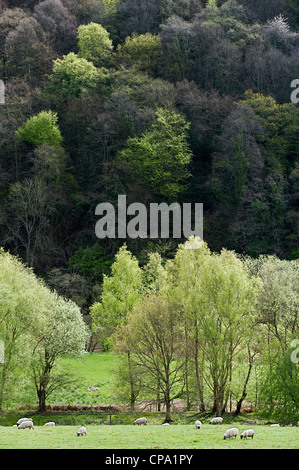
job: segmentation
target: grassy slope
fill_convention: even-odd
[[[87,354],[84,359],[77,359],[69,357],[63,357],[61,361],[62,367],[74,375],[76,382],[75,384],[66,386],[51,395],[48,401],[49,403],[64,404],[111,404],[113,400],[111,396],[112,372],[115,364],[116,355],[112,353],[103,353],[99,354]],[[86,387],[96,386],[101,389],[98,391],[87,391]]]
[[[239,438],[230,440],[223,440],[223,434],[228,427],[224,425],[216,426],[206,424],[199,431],[191,425],[178,425],[162,426],[149,424],[141,427],[129,426],[87,426],[87,436],[76,437],[77,426],[58,426],[51,428],[39,427],[35,426],[35,430],[19,430],[15,428],[0,427],[0,449],[89,449],[217,449],[299,449],[299,427],[273,427],[258,425],[254,426],[255,436],[253,440],[243,440]],[[240,433],[249,426],[235,424],[239,429]]]

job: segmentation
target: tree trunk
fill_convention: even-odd
[[[171,403],[170,399],[166,399],[166,404],[165,402],[166,408],[166,413],[165,422],[168,422],[166,423],[172,422],[171,415]]]
[[[216,416],[222,416],[223,412],[224,394],[224,390],[222,386],[217,384],[214,384],[214,388],[213,392],[214,396],[214,400],[212,412],[216,414]]]
[[[43,389],[39,389],[38,393],[39,405],[39,412],[43,412],[46,411],[46,393],[45,389],[41,388]]]
[[[190,407],[191,407],[189,390],[189,386],[188,367],[189,360],[188,343],[188,338],[186,324],[185,325],[185,374],[186,394],[186,407],[189,412]]]
[[[250,376],[254,361],[254,354],[252,355],[250,355],[250,351],[248,349],[249,359],[249,364],[248,371],[243,388],[242,394],[241,397],[237,403],[235,414],[237,415],[240,413],[242,404],[247,395],[247,386]]]
[[[3,409],[4,394],[4,390],[6,379],[6,371],[5,364],[2,365],[2,369],[1,377],[0,390],[0,410],[2,413]]]
[[[230,397],[231,391],[232,373],[232,365],[233,355],[232,350],[231,348],[230,354],[229,371],[229,381],[226,394],[225,402],[223,406],[222,412],[224,413],[226,409],[229,397]]]
[[[158,375],[157,382],[157,411],[159,412],[161,411],[161,407],[160,392],[160,379]]]
[[[200,410],[201,412],[205,412],[205,406],[203,394],[203,389],[201,383],[200,375],[199,370],[199,359],[198,355],[199,343],[197,325],[195,322],[196,333],[195,340],[195,353],[194,355],[195,365],[196,379],[199,396],[200,402]]]
[[[46,350],[45,352],[45,364],[43,370],[42,375],[40,375],[33,370],[35,386],[37,393],[39,401],[39,411],[42,412],[46,410],[46,399],[48,395],[48,388],[50,380],[52,368],[53,368],[55,360]]]
[[[172,422],[171,417],[171,403],[170,394],[169,375],[169,369],[167,366],[167,372],[166,376],[167,378],[167,382],[165,387],[164,396],[165,401],[166,413],[165,421],[169,423],[170,422]]]
[[[134,411],[135,409],[135,388],[134,379],[132,371],[132,367],[131,362],[130,353],[129,350],[127,354],[128,360],[129,371],[130,389],[130,407],[131,411]]]

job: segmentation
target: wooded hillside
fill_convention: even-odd
[[[36,1],[0,0],[0,75],[6,86],[5,103],[0,106],[0,245],[18,255],[53,287],[76,301],[86,310],[104,273],[108,273],[114,256],[124,240],[98,240],[95,235],[95,206],[106,200],[116,205],[118,194],[126,194],[128,202],[200,202],[204,204],[204,238],[212,250],[219,251],[224,247],[256,257],[260,254],[275,254],[283,259],[296,259],[298,255],[298,106],[291,102],[291,82],[299,77],[298,56],[299,5],[294,0],[207,0],[52,0]],[[143,265],[147,261],[149,252],[158,251],[164,259],[174,256],[179,240],[128,240],[127,246]]]

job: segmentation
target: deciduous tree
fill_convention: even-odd
[[[53,67],[53,71],[49,78],[49,82],[47,83],[46,90],[54,95],[57,95],[65,99],[69,96],[79,97],[83,91],[89,91],[97,87],[100,80],[101,74],[94,64],[84,58],[81,58],[76,54],[72,52],[62,57],[62,59],[55,59]]]
[[[157,118],[149,130],[139,138],[132,138],[128,139],[126,146],[119,154],[118,158],[125,161],[132,169],[134,174],[139,180],[143,180],[152,191],[160,196],[173,199],[183,192],[183,186],[190,174],[189,167],[192,157],[192,153],[189,147],[188,137],[189,123],[185,120],[183,116],[171,110],[159,109],[157,112]]]
[[[60,0],[44,0],[36,5],[34,9],[34,16],[47,34],[51,41],[51,44],[54,50],[61,54],[68,52],[76,47],[76,36],[77,30],[75,18],[67,9]]]
[[[59,146],[62,142],[62,137],[61,133],[57,124],[58,118],[57,114],[52,111],[43,111],[39,113],[39,114],[28,119],[16,132],[17,137],[21,140],[28,143],[33,145],[34,147],[38,147],[44,144],[47,144],[51,146]]]
[[[46,411],[46,400],[53,391],[64,384],[69,380],[69,376],[63,372],[56,372],[59,359],[62,354],[77,357],[82,357],[85,351],[85,347],[89,337],[89,333],[79,308],[75,303],[58,296],[56,293],[52,293],[48,307],[50,312],[46,326],[43,328],[40,336],[34,345],[31,363],[31,370],[39,402],[39,411]]]
[[[91,62],[97,66],[102,66],[108,63],[110,57],[113,49],[113,45],[108,32],[102,25],[93,22],[86,25],[80,25],[78,29],[78,49],[79,47],[78,57],[83,58]]]

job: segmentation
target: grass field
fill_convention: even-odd
[[[110,404],[112,399],[111,395],[112,377],[112,373],[115,367],[116,356],[114,353],[106,352],[99,354],[88,354],[82,359],[77,359],[65,356],[61,360],[61,364],[64,369],[74,375],[76,379],[76,383],[62,388],[51,395],[49,399],[49,403],[54,403],[93,404]],[[86,388],[94,386],[100,389],[96,391],[87,391]]]
[[[59,426],[51,427],[35,426],[34,430],[20,430],[16,428],[0,427],[0,449],[295,449],[299,449],[299,427],[272,427],[261,425],[254,425],[255,435],[253,440],[243,440],[239,438],[228,440],[223,440],[223,434],[227,428],[233,426],[234,422],[229,425],[204,425],[199,431],[191,425],[176,425],[162,426],[149,424],[145,426],[124,426],[120,425],[110,426],[87,426],[87,436],[76,437],[78,426]],[[244,429],[248,429],[248,425],[235,424],[240,434]]]
[[[240,417],[227,416],[226,424],[215,426],[207,424],[211,417],[197,416],[195,412],[173,415],[175,423],[168,426],[160,426],[165,417],[164,413],[153,413],[145,414],[149,422],[148,426],[136,427],[131,424],[139,416],[123,413],[112,416],[112,425],[109,425],[109,415],[101,414],[73,413],[50,412],[40,417],[32,411],[24,411],[15,410],[3,418],[0,428],[0,449],[158,449],[299,449],[299,427],[271,427],[257,417],[248,414]],[[63,387],[49,398],[48,403],[65,404],[107,404],[116,403],[111,393],[112,387],[112,372],[115,367],[116,355],[112,353],[91,354],[80,360],[68,357],[62,357],[62,367],[76,376],[76,383]],[[223,440],[223,434],[227,428],[237,426],[240,432],[251,427],[255,429],[255,436],[253,440]],[[20,430],[11,427],[18,418],[24,416],[32,416],[35,424],[35,430]],[[81,425],[85,425],[87,429],[87,436],[76,437],[76,432]],[[195,429],[194,424],[195,419],[202,419],[203,427],[199,430]],[[56,427],[43,427],[44,421],[56,421]],[[29,404],[36,404],[36,398],[33,393]],[[100,390],[92,391],[85,390],[95,385]],[[256,424],[245,424],[247,420]]]

